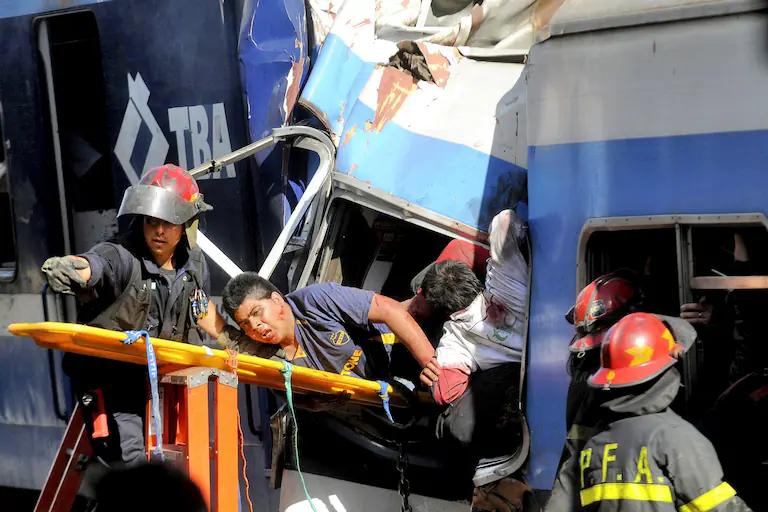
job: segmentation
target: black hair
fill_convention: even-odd
[[[150,512],[173,510],[183,512],[205,512],[207,508],[200,490],[183,472],[166,463],[151,462],[135,466],[112,469],[97,481],[95,490],[98,512],[125,512],[139,510]],[[139,488],[144,492],[135,492]]]
[[[435,264],[427,271],[421,284],[422,293],[426,301],[437,314],[448,315],[468,307],[479,293],[483,290],[482,284],[469,266],[462,262],[451,260],[447,260]]]
[[[270,297],[274,291],[282,296],[278,289],[270,282],[254,272],[244,272],[231,279],[226,285],[223,291],[222,296],[223,306],[226,312],[234,319],[234,313],[247,298],[253,298],[257,300],[261,300]]]

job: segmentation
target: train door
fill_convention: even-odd
[[[116,216],[117,200],[113,187],[106,115],[106,104],[98,27],[94,14],[88,10],[43,17],[37,22],[37,43],[45,82],[44,94],[47,101],[50,142],[53,151],[55,180],[59,192],[61,227],[64,237],[62,250],[66,254],[83,252],[96,243],[110,237],[117,232]],[[67,319],[72,320],[69,309]]]

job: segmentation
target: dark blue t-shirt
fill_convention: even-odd
[[[292,363],[296,365],[345,375],[373,379],[387,378],[389,371],[389,355],[396,338],[385,324],[369,322],[368,315],[374,292],[342,286],[335,283],[323,283],[308,286],[287,295],[286,300],[291,307],[296,320],[295,332],[299,348]]]

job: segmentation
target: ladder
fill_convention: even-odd
[[[188,367],[160,374],[160,396],[163,425],[163,453],[167,461],[184,470],[199,488],[209,510],[219,512],[237,511],[239,488],[237,450],[238,444],[237,377],[234,373],[207,367]],[[88,411],[79,401],[74,409],[34,510],[38,512],[69,512],[73,505],[87,467],[93,460],[91,436],[102,437],[106,435],[103,427],[106,417],[103,406],[95,408],[90,417],[91,429],[86,423]],[[157,443],[150,421],[146,421],[147,428],[145,435],[147,455]],[[209,415],[213,415],[213,428],[212,445],[209,423]],[[151,401],[148,401],[146,418],[150,417]],[[212,407],[209,398],[211,391],[213,398]]]

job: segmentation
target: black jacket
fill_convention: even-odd
[[[583,511],[680,512],[701,512],[705,511],[730,512],[750,510],[738,496],[730,485],[722,480],[723,474],[716,454],[710,442],[689,423],[668,408],[679,391],[680,375],[674,367],[649,384],[611,392],[610,399],[603,403],[604,418],[603,425],[578,454],[574,454],[562,467],[545,510],[553,512]]]

